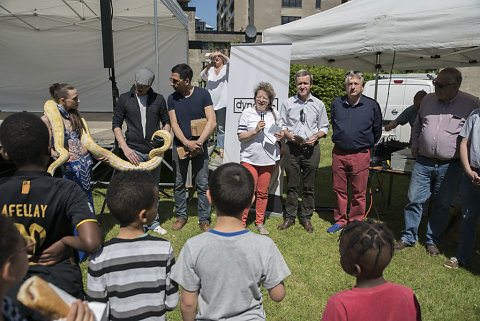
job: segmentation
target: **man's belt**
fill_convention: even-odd
[[[287,144],[290,144],[288,145],[293,146],[299,148],[307,149],[315,147],[318,143],[318,141],[315,142],[314,145],[300,144],[295,143],[291,141],[288,141],[287,139]]]
[[[454,161],[458,161],[458,158],[448,159],[447,160],[435,158],[433,157],[427,157],[422,155],[418,155],[435,163],[440,164],[444,164],[454,162]]]
[[[335,148],[344,153],[351,154],[363,153],[367,153],[369,152],[369,148],[366,148],[358,150],[345,150],[338,147],[335,147]]]

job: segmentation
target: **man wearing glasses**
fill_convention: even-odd
[[[416,121],[412,130],[412,154],[416,159],[410,182],[408,193],[408,202],[404,210],[405,228],[402,232],[401,240],[395,244],[395,250],[402,250],[407,247],[413,246],[418,239],[418,229],[422,216],[423,204],[433,195],[431,211],[426,232],[426,252],[431,256],[439,256],[438,242],[448,217],[451,202],[458,189],[462,171],[462,167],[459,158],[459,133],[464,124],[466,119],[474,109],[480,107],[480,103],[478,98],[459,90],[462,80],[461,72],[454,68],[445,68],[438,75],[434,82],[435,88],[435,93],[426,95],[422,102]]]
[[[331,105],[331,117],[333,134],[332,139],[334,146],[332,153],[332,179],[335,198],[334,216],[335,224],[328,228],[327,232],[331,234],[338,232],[346,225],[348,221],[363,220],[365,214],[366,200],[366,192],[369,173],[370,157],[370,149],[380,140],[382,129],[382,119],[380,107],[375,100],[362,95],[364,82],[363,73],[354,71],[346,73],[345,82],[347,95],[335,99]],[[348,185],[351,185],[350,211],[347,218],[348,196]]]
[[[116,139],[125,156],[132,164],[137,165],[141,162],[150,160],[149,153],[153,147],[151,140],[152,135],[158,130],[162,129],[170,132],[170,123],[166,104],[163,95],[155,93],[151,87],[155,78],[154,72],[147,68],[140,68],[135,75],[135,81],[129,92],[124,93],[120,96],[114,109],[112,128]],[[168,232],[159,225],[158,216],[155,220],[148,228],[149,229],[163,235]],[[159,184],[161,167],[159,166],[151,172],[157,185]],[[127,129],[124,136],[122,130],[123,121],[126,121]]]
[[[175,167],[175,188],[174,195],[177,220],[172,224],[172,230],[181,230],[187,221],[187,203],[186,182],[189,163],[192,163],[192,174],[195,178],[195,182],[198,198],[198,210],[199,226],[202,231],[206,232],[210,230],[210,215],[211,207],[206,195],[208,188],[208,167],[209,157],[207,147],[208,138],[216,127],[216,119],[211,96],[206,89],[192,85],[193,70],[186,64],[178,64],[172,68],[170,82],[175,92],[168,96],[168,110],[174,137],[172,156]],[[203,129],[200,133],[192,132],[192,122],[195,120],[205,121]]]
[[[313,232],[314,228],[311,223],[311,219],[314,209],[314,198],[315,178],[320,159],[320,151],[318,140],[328,134],[329,123],[324,103],[310,93],[313,81],[310,71],[300,69],[295,76],[295,82],[298,94],[284,101],[280,110],[280,115],[283,131],[288,143],[284,144],[284,151],[285,167],[287,179],[287,197],[285,207],[286,212],[284,222],[277,227],[280,231],[288,228],[295,223],[298,207],[298,186],[303,175],[303,191],[301,212],[298,216],[300,222],[307,232]]]

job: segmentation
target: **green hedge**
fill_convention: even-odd
[[[331,103],[335,98],[346,94],[345,89],[345,74],[347,70],[330,67],[320,66],[316,66],[298,65],[292,64],[290,68],[289,98],[297,93],[296,89],[294,76],[298,70],[305,69],[310,71],[313,77],[313,85],[311,90],[312,94],[323,101],[326,107],[328,115],[330,115],[330,109]],[[366,81],[374,79],[374,73],[364,73],[365,82]]]

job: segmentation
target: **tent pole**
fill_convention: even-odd
[[[159,57],[159,52],[158,31],[158,21],[157,4],[157,0],[153,0],[154,2],[154,18],[155,38],[155,59],[157,79],[156,85],[157,89],[157,92],[160,92],[160,82],[158,78],[160,74]]]
[[[375,65],[376,69],[375,80],[375,84],[374,99],[377,100],[378,88],[378,83],[380,67],[381,67],[380,62],[380,56],[381,52],[377,52],[375,56]]]

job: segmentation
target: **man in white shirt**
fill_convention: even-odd
[[[284,222],[277,227],[280,231],[288,228],[295,223],[298,207],[298,185],[303,175],[303,189],[301,213],[299,215],[299,220],[307,232],[313,232],[313,227],[310,220],[314,209],[314,198],[315,178],[320,159],[320,149],[317,140],[326,136],[329,128],[329,123],[324,103],[310,93],[313,82],[311,73],[306,70],[299,70],[295,76],[297,94],[283,102],[280,111],[283,132],[288,142],[284,145],[285,168],[287,179],[287,197],[285,207],[286,211]]]

